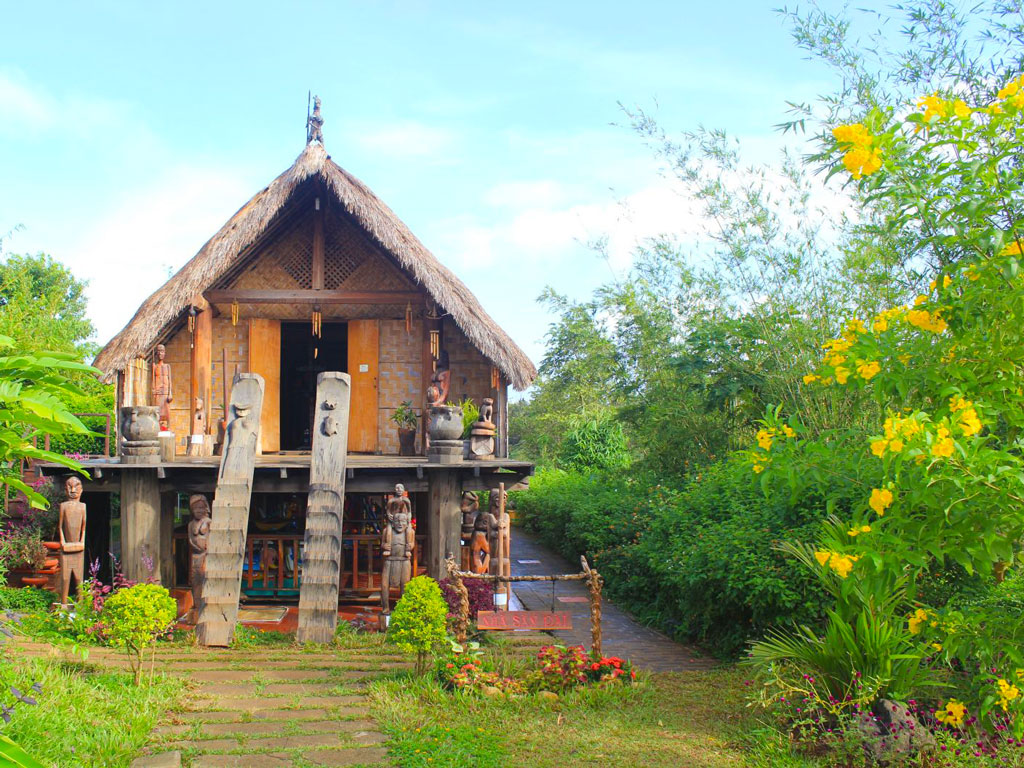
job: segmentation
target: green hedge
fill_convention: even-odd
[[[791,506],[764,498],[747,466],[725,461],[708,468],[680,487],[663,486],[652,476],[632,476],[627,473],[589,474],[544,469],[531,479],[530,490],[516,495],[517,510],[526,528],[538,533],[542,541],[573,561],[585,553],[605,576],[607,594],[640,620],[660,628],[677,639],[699,643],[716,656],[729,657],[739,654],[749,639],[760,636],[768,627],[797,622],[816,622],[826,601],[815,583],[774,548],[782,539],[814,540],[824,504],[812,498]]]

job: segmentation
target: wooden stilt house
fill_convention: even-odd
[[[469,289],[427,249],[372,191],[333,161],[314,134],[292,166],[242,206],[184,267],[142,303],[132,320],[102,350],[94,363],[117,388],[117,406],[151,405],[154,349],[163,344],[173,386],[168,418],[174,451],[153,464],[129,464],[117,457],[85,461],[93,477],[86,484],[91,516],[103,516],[101,500],[118,493],[105,530],[98,521],[86,543],[93,558],[119,548],[126,575],[143,577],[142,553],[154,561],[158,577],[168,586],[184,586],[187,579],[187,493],[214,493],[219,458],[193,446],[197,422],[214,443],[235,374],[259,373],[265,384],[242,587],[252,598],[297,599],[316,380],[321,371],[341,371],[352,377],[341,594],[364,598],[378,585],[381,512],[396,483],[404,483],[414,507],[418,570],[441,578],[445,554],[458,551],[461,491],[513,485],[532,473],[532,465],[508,459],[507,387],[527,388],[537,373],[529,358],[487,314]],[[420,417],[413,456],[399,456],[399,434],[390,416],[406,401],[422,416],[431,379],[440,358],[450,363],[450,401],[493,399],[497,433],[493,457],[445,464],[428,460],[425,449],[425,418]]]

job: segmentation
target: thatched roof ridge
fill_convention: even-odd
[[[330,159],[320,142],[309,143],[291,168],[254,196],[209,240],[189,262],[144,302],[130,322],[101,350],[94,363],[110,380],[115,372],[126,368],[131,359],[145,354],[172,323],[177,323],[195,298],[209,288],[264,233],[301,182],[317,175],[359,225],[416,280],[449,315],[472,343],[502,371],[516,389],[526,389],[536,376],[536,368],[526,355],[488,314],[461,280],[435,258],[398,217],[369,188]]]

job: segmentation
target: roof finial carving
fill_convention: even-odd
[[[321,101],[319,97],[315,95],[313,97],[313,109],[312,114],[308,114],[307,121],[307,144],[314,142],[323,143],[322,127],[324,122],[320,112],[321,108]]]

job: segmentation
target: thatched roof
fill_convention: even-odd
[[[124,370],[132,358],[146,355],[156,342],[173,326],[180,322],[194,300],[232,268],[250,247],[259,241],[302,182],[318,177],[350,217],[446,311],[471,342],[501,370],[516,389],[526,389],[538,373],[529,358],[488,314],[461,280],[435,258],[398,217],[370,189],[331,160],[320,142],[309,142],[292,167],[247,202],[175,275],[144,302],[130,322],[101,350],[94,363],[110,381],[116,371]]]

